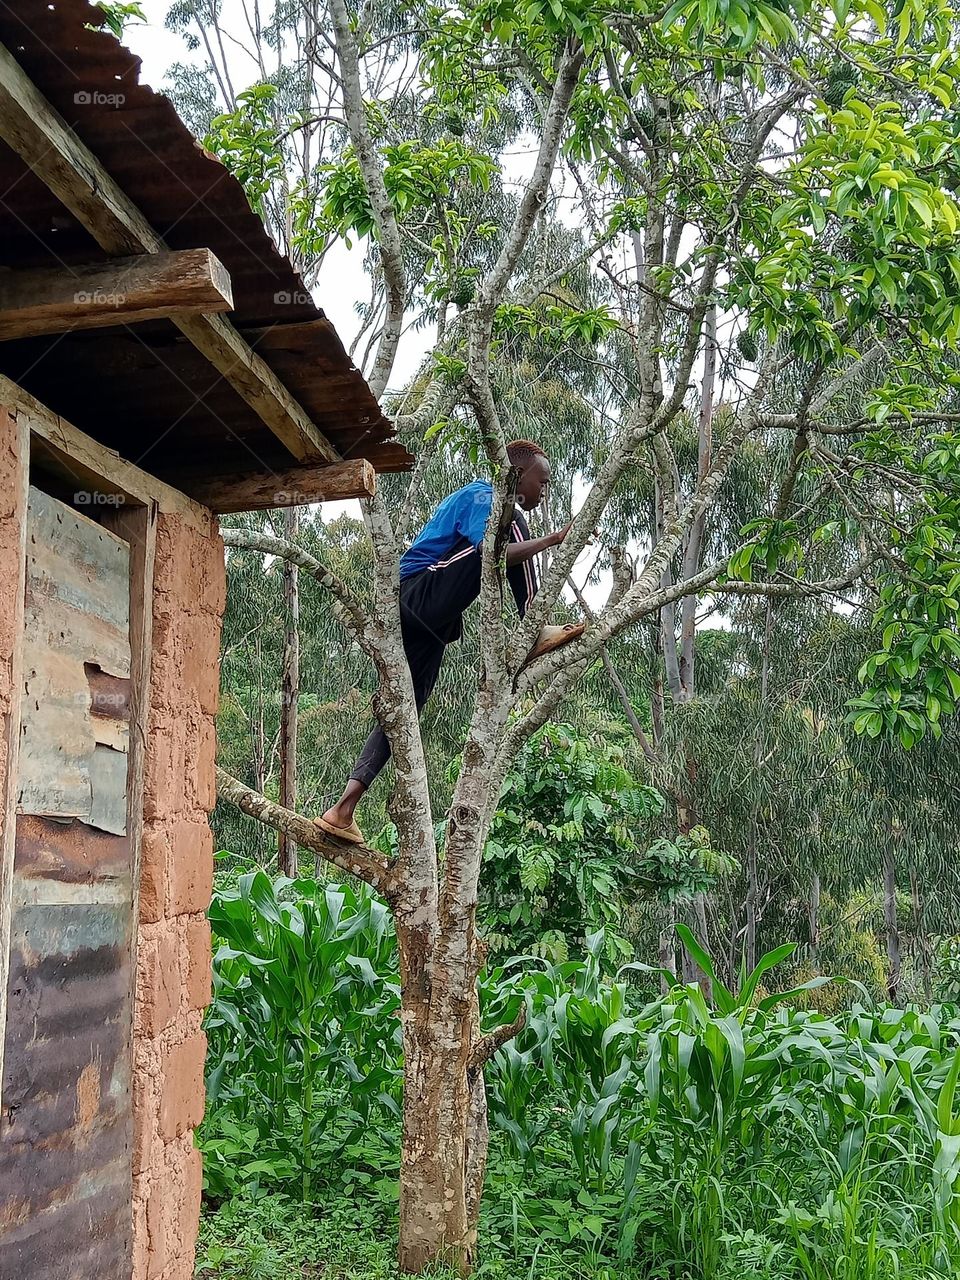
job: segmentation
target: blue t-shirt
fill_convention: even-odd
[[[493,489],[489,481],[477,480],[456,491],[441,502],[410,547],[403,555],[400,562],[400,576],[402,580],[438,564],[464,538],[476,548],[483,542],[492,505]]]

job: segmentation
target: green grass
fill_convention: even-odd
[[[523,1001],[527,1025],[491,1062],[486,1073],[491,1125],[490,1164],[480,1224],[478,1280],[951,1280],[960,1275],[960,1010],[950,1006],[899,1009],[857,1002],[830,1017],[795,1006],[812,986],[764,995],[771,970],[791,958],[789,945],[769,954],[731,991],[715,980],[711,1007],[697,985],[676,984],[652,1001],[644,992],[650,975],[632,965],[614,981],[603,971],[603,937],[596,934],[585,959],[558,964],[523,959],[484,973],[481,988],[484,1027],[509,1023]],[[205,1218],[199,1275],[216,1280],[393,1280],[397,1224],[401,1067],[395,946],[386,909],[367,892],[304,881],[293,884],[257,873],[218,894],[210,911],[216,932],[215,997],[206,1021],[210,1044],[207,1115],[200,1133],[208,1201],[223,1206]],[[691,937],[683,939],[706,973],[712,963]]]
[[[340,1198],[311,1207],[278,1195],[254,1198],[237,1197],[203,1216],[196,1275],[204,1280],[398,1280],[395,1262],[397,1222],[394,1210],[383,1201],[364,1193],[351,1200]],[[572,1250],[547,1236],[538,1236],[521,1203],[497,1194],[495,1187],[487,1217],[496,1231],[485,1230],[477,1280],[640,1280],[650,1274],[597,1258],[591,1260],[589,1236]],[[522,1238],[519,1252],[510,1247],[514,1231]],[[446,1271],[434,1271],[435,1280],[453,1280]]]

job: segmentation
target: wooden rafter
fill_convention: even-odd
[[[0,272],[0,341],[154,319],[188,313],[214,313],[233,309],[230,279],[225,267],[208,248],[147,254],[81,266]]]
[[[295,506],[341,500],[372,497],[376,491],[376,473],[371,463],[365,459],[356,459],[333,464],[297,467],[284,472],[268,474],[258,473],[219,477],[215,479],[193,478],[188,474],[172,477],[173,484],[216,513],[221,514]]]
[[[106,252],[116,256],[164,253],[168,246],[77,135],[49,103],[7,48],[0,44],[0,135],[80,222]],[[172,316],[173,322],[255,412],[298,461],[339,461],[339,456],[287,388],[226,318],[213,314]]]

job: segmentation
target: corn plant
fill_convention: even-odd
[[[268,876],[255,870],[216,894],[209,912],[215,940],[213,1001],[206,1020],[209,1043],[208,1111],[202,1134],[208,1189],[217,1194],[262,1176],[270,1182],[298,1179],[302,1198],[311,1199],[315,1152],[320,1137],[335,1131],[344,1142],[365,1125],[372,1112],[397,1116],[400,1064],[396,951],[386,907],[368,889]]]

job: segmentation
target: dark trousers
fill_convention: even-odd
[[[402,640],[411,676],[418,716],[432,692],[439,674],[446,646],[462,637],[462,613],[479,597],[481,573],[481,551],[467,544],[436,565],[401,581],[400,602]],[[390,743],[378,724],[366,741],[349,778],[369,787],[385,766],[391,754]],[[531,562],[508,568],[507,577],[521,617],[525,613],[536,589],[536,579]]]

